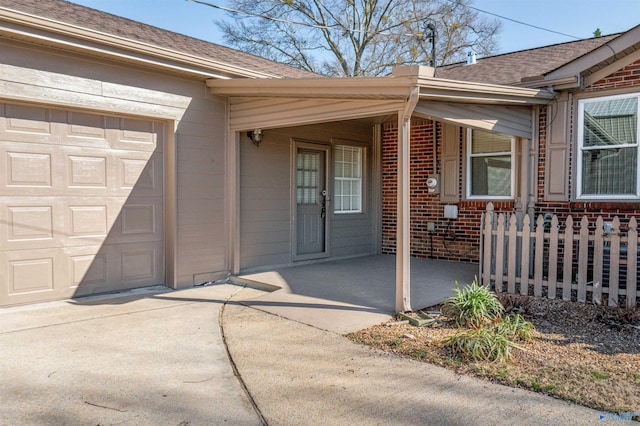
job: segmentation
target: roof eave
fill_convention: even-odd
[[[438,100],[455,101],[469,103],[498,104],[523,105],[537,105],[546,104],[553,99],[553,94],[546,89],[530,88],[452,80],[433,78],[423,78],[418,81],[420,88],[420,96],[421,100],[429,99]]]
[[[474,103],[524,105],[534,105],[545,104],[553,99],[553,94],[546,90],[449,80],[432,77],[425,77],[421,70],[416,73],[395,73],[390,77],[328,78],[285,79],[273,80],[243,80],[239,79],[221,80],[210,79],[207,84],[213,94],[229,97],[260,98],[269,97],[292,98],[344,99],[409,99],[413,89],[418,88],[421,100]],[[408,67],[415,69],[421,67]]]
[[[605,43],[588,53],[579,57],[572,61],[560,67],[545,74],[545,80],[551,81],[572,76],[576,76],[589,69],[607,60],[613,56],[615,56],[632,46],[640,42],[640,25],[639,25],[611,40]]]
[[[546,79],[542,76],[535,78],[524,78],[522,82],[517,86],[531,88],[553,88],[553,90],[564,90],[573,88],[577,88],[581,86],[581,75],[575,75],[573,76],[560,77],[553,79]]]
[[[206,78],[219,78],[223,79],[243,77],[248,78],[279,78],[272,74],[264,73],[177,51],[65,23],[13,10],[8,8],[0,7],[0,37],[30,41],[75,51],[87,52],[129,62],[133,62]]]

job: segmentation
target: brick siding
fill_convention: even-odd
[[[430,120],[416,120],[411,122],[411,163],[410,189],[411,201],[410,225],[411,235],[411,256],[423,258],[430,257],[455,261],[477,262],[479,254],[479,233],[481,213],[486,209],[486,202],[459,200],[458,205],[458,219],[448,220],[443,217],[443,208],[446,203],[440,202],[439,195],[428,194],[425,182],[428,175],[441,172],[434,160],[434,126],[436,130],[437,148],[436,158],[440,159],[442,142],[441,127]],[[640,216],[640,203],[608,202],[550,202],[544,199],[544,187],[546,163],[547,125],[547,110],[545,106],[540,111],[538,150],[537,201],[534,211],[538,214],[549,212],[556,214],[563,223],[569,214],[577,220],[586,215],[593,223],[598,215],[609,221],[615,216],[619,216],[623,229],[631,216]],[[383,126],[382,162],[382,252],[395,254],[397,183],[397,143],[398,131],[396,122]],[[624,88],[640,88],[640,60],[597,82],[586,90],[590,92]],[[513,212],[514,202],[496,202],[493,207],[499,212]],[[571,106],[570,136],[573,140],[576,110]],[[462,195],[464,172],[460,170],[458,184]],[[429,232],[427,227],[430,222],[435,223],[435,232]],[[574,147],[571,143],[570,159],[575,158]],[[461,148],[459,156],[461,166],[463,161]],[[569,174],[575,166],[571,160]],[[570,188],[574,187],[571,180]]]
[[[539,129],[538,195],[535,211],[538,214],[549,212],[556,214],[563,224],[568,215],[572,215],[574,222],[586,215],[595,227],[595,219],[601,215],[605,221],[610,221],[616,216],[620,219],[623,229],[631,217],[640,215],[640,202],[600,202],[596,201],[548,202],[544,198],[545,151],[546,143],[546,112],[541,117]],[[603,96],[610,94],[609,89],[631,88],[629,92],[640,91],[640,61],[637,61],[597,82],[584,91],[592,93],[602,91]],[[577,117],[574,103],[571,108],[570,133],[573,141],[576,131]],[[571,143],[570,148],[570,176],[572,179],[575,168],[575,144]],[[573,179],[570,182],[570,192],[574,188]]]
[[[441,158],[442,134],[442,126],[436,125],[430,120],[417,120],[411,122],[410,155],[410,190],[411,202],[410,225],[411,239],[410,246],[411,256],[422,258],[432,257],[438,259],[469,262],[477,262],[479,257],[479,242],[481,213],[486,209],[486,202],[476,201],[458,201],[458,218],[450,220],[444,218],[443,206],[450,203],[441,203],[439,195],[429,194],[425,181],[429,175],[440,173],[434,161],[434,126],[437,134],[437,158]],[[382,156],[382,253],[395,253],[397,194],[397,124],[385,124],[383,131]],[[513,202],[495,203],[495,211],[513,211]],[[435,232],[430,232],[427,226],[431,222],[435,224]],[[462,190],[462,171],[457,182]],[[458,154],[462,165],[462,148]]]
[[[586,89],[588,91],[594,91],[610,89],[615,89],[631,87],[640,85],[640,60],[639,60],[608,76],[593,84],[593,85]]]

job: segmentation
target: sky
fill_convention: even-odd
[[[479,12],[480,15],[490,19],[499,19],[503,24],[502,31],[497,38],[499,49],[494,53],[505,53],[576,40],[568,35],[580,38],[590,38],[598,27],[604,36],[625,31],[640,24],[640,0],[474,0],[472,5],[476,8],[508,19],[501,19],[487,13]],[[224,44],[214,21],[224,18],[224,14],[219,10],[186,0],[69,0],[75,3],[204,40],[220,44]],[[207,0],[211,3],[225,6],[225,0]],[[509,19],[529,24],[525,25],[508,20]],[[535,27],[539,27],[556,32],[545,31]]]

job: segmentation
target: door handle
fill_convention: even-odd
[[[326,216],[326,199],[327,191],[328,190],[324,189],[320,192],[321,197],[322,195],[321,210],[321,219],[324,219]]]

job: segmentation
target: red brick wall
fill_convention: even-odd
[[[428,175],[440,173],[434,161],[434,122],[429,120],[421,120],[411,122],[411,144],[410,183],[411,207],[410,219],[411,239],[410,248],[412,256],[423,258],[430,257],[455,261],[478,262],[481,213],[486,209],[486,202],[458,202],[458,219],[450,220],[444,218],[443,210],[445,203],[440,202],[439,195],[429,194],[425,183]],[[397,193],[397,124],[386,124],[383,129],[382,158],[382,197],[383,201],[382,224],[382,252],[395,254]],[[495,211],[513,211],[513,202],[495,203]],[[437,157],[441,158],[442,134],[442,126],[437,125]],[[428,232],[428,222],[435,222],[435,232]],[[462,173],[459,174],[459,184],[462,192]],[[462,165],[462,148],[458,154]]]
[[[438,196],[428,194],[425,183],[427,175],[440,172],[434,161],[434,146],[433,142],[434,124],[431,120],[412,121],[411,143],[411,256],[424,258],[431,257],[448,260],[478,262],[478,254],[480,218],[486,207],[486,202],[458,201],[459,218],[451,221],[443,218],[443,206],[448,203],[441,203]],[[624,225],[631,216],[640,216],[640,203],[584,202],[547,202],[544,197],[544,185],[546,161],[547,113],[543,107],[540,114],[539,137],[536,213],[551,212],[558,215],[563,222],[570,213],[576,221],[585,215],[593,220],[600,214],[607,221],[618,215]],[[382,167],[382,252],[395,254],[397,183],[397,124],[393,123],[383,126]],[[640,60],[599,81],[586,90],[591,92],[623,88],[640,88]],[[494,203],[497,212],[511,212],[515,208],[512,202]],[[441,158],[440,148],[442,144],[441,126],[437,126],[437,158]],[[429,222],[436,223],[436,231],[431,233],[426,229]],[[571,138],[574,132],[575,112],[572,108]],[[461,170],[459,177],[461,195],[463,174]],[[460,164],[462,164],[462,150],[460,150]],[[570,173],[575,166],[571,162]],[[571,158],[575,157],[572,147]]]
[[[586,90],[589,91],[595,91],[599,90],[625,88],[640,85],[640,60],[639,60],[595,83]]]
[[[562,222],[571,214],[575,221],[587,216],[595,225],[595,218],[601,215],[606,222],[618,216],[621,221],[623,228],[631,217],[640,215],[640,202],[600,202],[596,201],[582,202],[547,202],[544,197],[545,152],[546,144],[546,110],[541,116],[539,130],[538,193],[538,201],[535,209],[536,213],[550,212],[558,215]],[[591,93],[601,91],[603,96],[611,93],[605,90],[627,88],[631,91],[640,92],[640,60],[597,82],[585,90]],[[572,107],[570,126],[572,140],[576,130],[577,118],[577,111]],[[571,144],[570,161],[570,174],[575,168],[575,157],[574,144]],[[573,181],[571,181],[570,194],[573,189]]]

